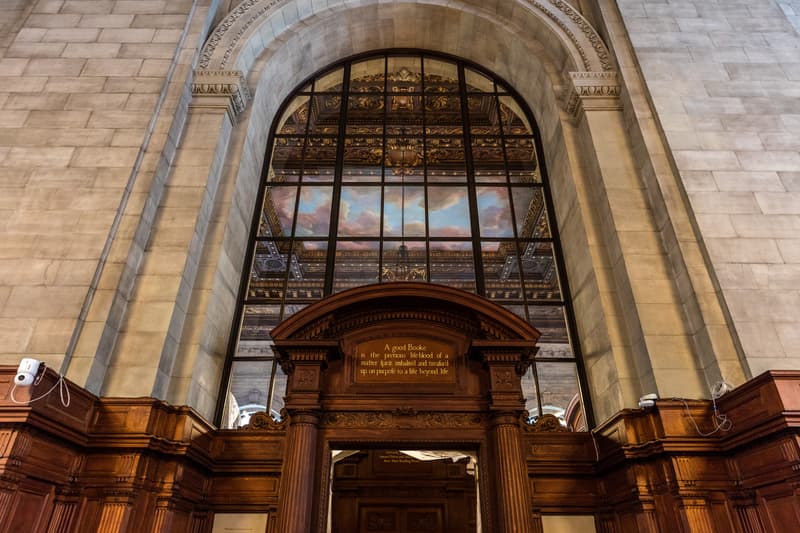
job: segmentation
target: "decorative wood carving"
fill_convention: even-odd
[[[243,429],[252,431],[257,430],[280,431],[285,430],[287,423],[286,417],[289,415],[284,412],[283,417],[280,421],[276,421],[272,416],[265,412],[261,411],[252,414],[249,422]]]
[[[540,432],[565,432],[568,430],[563,426],[562,426],[558,418],[551,414],[544,414],[533,424],[528,423],[527,411],[523,418],[523,428],[525,431]]]

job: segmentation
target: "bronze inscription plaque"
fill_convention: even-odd
[[[355,381],[361,383],[450,383],[455,382],[453,347],[449,344],[435,340],[404,337],[389,337],[362,342],[355,347]]]

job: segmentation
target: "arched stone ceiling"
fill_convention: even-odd
[[[461,11],[488,20],[502,28],[515,27],[522,28],[531,39],[539,42],[553,64],[567,66],[567,70],[574,72],[600,72],[614,70],[609,54],[597,31],[565,0],[454,0],[444,5],[456,15]],[[320,21],[328,14],[348,9],[375,5],[380,10],[381,0],[329,0],[325,6],[319,6],[317,2],[293,0],[244,0],[216,27],[203,48],[198,66],[200,70],[220,71],[237,69],[246,74],[260,53],[286,32],[298,27]],[[436,0],[393,2],[395,8],[399,5],[443,7],[443,3]]]

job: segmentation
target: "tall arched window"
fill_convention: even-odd
[[[424,52],[385,52],[347,60],[311,78],[286,101],[272,131],[248,253],[249,268],[243,284],[221,397],[219,420],[224,428],[245,424],[252,412],[266,410],[276,415],[281,408],[286,379],[276,364],[270,338],[270,329],[302,308],[330,294],[361,285],[404,280],[424,281],[451,286],[485,296],[527,319],[542,332],[535,363],[523,381],[531,418],[552,413],[571,429],[586,429],[579,384],[580,368],[557,237],[551,217],[551,204],[535,124],[528,110],[507,85],[474,65]]]

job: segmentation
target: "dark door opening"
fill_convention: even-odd
[[[458,457],[458,453],[432,452],[440,456],[451,455],[440,459],[428,452],[389,450],[364,450],[341,454],[333,468],[331,519],[332,533],[478,533],[478,512],[477,479],[474,459],[468,456]]]

